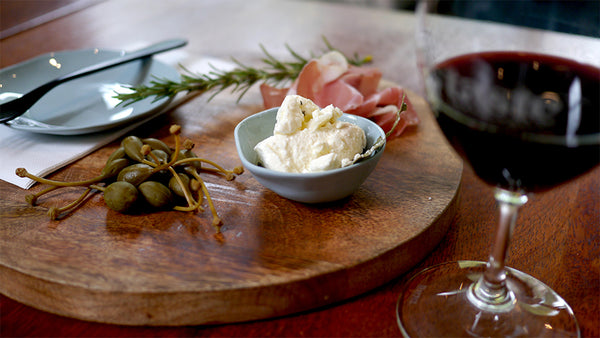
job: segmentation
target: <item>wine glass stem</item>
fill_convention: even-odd
[[[527,202],[527,196],[520,192],[515,192],[497,188],[495,193],[495,197],[498,204],[499,212],[499,220],[490,255],[486,267],[485,271],[478,281],[470,287],[468,296],[469,300],[476,306],[482,310],[496,312],[502,312],[509,311],[514,305],[514,296],[507,286],[506,281],[505,261],[511,237],[520,207]]]

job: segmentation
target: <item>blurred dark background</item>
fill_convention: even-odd
[[[493,21],[539,28],[543,28],[541,20],[551,14],[560,14],[554,16],[549,29],[600,38],[600,0],[560,0],[556,1],[544,0],[439,0],[440,11],[447,14],[476,19]],[[0,38],[6,37],[57,18],[106,0],[0,0]],[[411,11],[415,9],[416,0],[295,0],[299,1],[324,1],[334,3],[342,3],[359,6]],[[151,1],[169,1],[167,0],[147,0]]]

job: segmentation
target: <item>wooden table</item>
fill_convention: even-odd
[[[0,67],[5,67],[46,52],[58,50],[100,47],[129,49],[162,39],[181,36],[191,40],[185,51],[188,60],[198,55],[225,58],[233,56],[246,63],[256,64],[262,55],[258,47],[261,43],[276,56],[286,58],[285,43],[300,51],[318,51],[323,47],[321,36],[326,36],[333,45],[347,53],[371,54],[387,79],[420,93],[415,67],[413,35],[414,17],[409,13],[309,2],[257,1],[171,1],[116,0],[103,2],[69,15],[0,40]],[[560,294],[572,306],[585,337],[600,336],[600,242],[598,228],[600,221],[600,167],[577,179],[546,193],[535,195],[521,213],[508,259],[508,265],[539,278]],[[173,327],[120,326],[83,321],[50,314],[19,303],[3,295],[0,299],[0,335],[5,336],[194,336],[396,336],[400,334],[395,319],[395,304],[401,285],[411,273],[406,273],[379,287],[352,298],[323,307],[281,317],[235,324]],[[491,188],[482,183],[466,166],[461,179],[460,202],[448,231],[437,247],[410,271],[450,260],[468,259],[485,260],[496,220]],[[0,200],[0,218],[7,219],[24,210],[13,206],[18,202],[9,198]],[[89,160],[84,159],[56,173],[56,177],[80,174]],[[0,189],[8,196],[21,196],[19,189],[0,181]],[[180,115],[199,106],[194,101],[177,109]],[[149,124],[148,129],[161,130],[161,123],[171,122],[170,117]],[[98,156],[105,155],[101,149]]]

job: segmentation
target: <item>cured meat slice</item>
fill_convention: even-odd
[[[393,133],[389,139],[399,136],[407,127],[419,124],[419,119],[403,89],[399,87],[387,87],[380,90],[379,86],[382,75],[378,69],[373,67],[361,67],[349,65],[343,55],[334,51],[326,54],[320,58],[311,60],[306,64],[293,84],[287,88],[277,88],[263,83],[260,88],[265,108],[279,107],[287,95],[299,95],[309,99],[322,108],[331,104],[349,114],[359,115],[370,119],[377,123],[387,133],[392,127],[396,119],[397,112],[403,102],[407,104],[407,110],[402,113],[401,118]]]
[[[351,85],[357,89],[362,95],[367,96],[371,95],[377,92],[380,80],[381,80],[382,74],[377,68],[371,67],[364,67],[350,66],[347,72],[340,77],[341,80]]]
[[[260,90],[263,100],[263,104],[266,109],[274,107],[280,106],[283,101],[288,94],[290,88],[277,88],[272,86],[265,83],[260,84]]]

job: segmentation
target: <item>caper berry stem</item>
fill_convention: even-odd
[[[204,211],[204,209],[198,204],[185,207],[181,206],[175,206],[174,205],[173,210],[187,212],[192,212],[197,210],[202,211]]]
[[[215,208],[211,197],[210,196],[209,192],[203,180],[198,180],[201,185],[202,190],[207,199],[213,218],[212,224],[218,233],[220,233],[220,227],[222,222]]]
[[[203,194],[206,198],[210,209],[213,216],[213,220],[212,224],[215,228],[217,232],[220,232],[220,226],[222,222],[220,218],[217,213],[216,209],[214,206],[212,199],[208,190],[204,182],[197,172],[197,171],[194,170],[191,174],[192,174],[199,184],[201,188],[201,190]]]
[[[63,187],[84,186],[104,180],[106,177],[106,175],[101,175],[94,178],[82,181],[78,181],[68,182],[51,180],[36,176],[30,173],[24,168],[17,168],[15,172],[17,176],[22,177],[26,177],[35,181],[39,183],[44,184]]]
[[[178,155],[181,148],[180,129],[182,128],[178,125],[172,125],[169,130],[169,132],[173,135],[174,135],[175,144],[175,148],[172,154],[171,159],[168,164],[171,165],[176,162],[177,158]]]
[[[175,143],[175,148],[171,156],[170,162],[155,167],[154,171],[157,172],[161,170],[165,169],[173,165],[177,160],[177,155],[178,155],[181,148],[181,141],[180,137],[181,127],[178,125],[172,125],[169,130],[170,134],[174,135]]]
[[[149,150],[150,149],[146,155],[149,155],[152,159],[155,162],[149,161],[148,161],[143,162],[150,165],[153,167],[155,167],[161,164],[162,161],[154,154],[148,146]],[[146,146],[148,145],[143,145]]]
[[[60,217],[61,214],[74,208],[81,204],[81,202],[85,199],[92,189],[88,187],[77,199],[66,205],[62,207],[57,208],[53,207],[48,210],[48,214],[52,220],[55,220]]]
[[[202,170],[209,171],[218,172],[223,173],[228,181],[232,180],[236,177],[233,175],[243,173],[243,167],[235,167],[234,170],[228,170],[219,165],[213,161],[207,159],[201,158],[185,158],[187,159],[182,159],[174,163],[174,167],[175,166],[190,162],[194,162],[198,161],[203,162],[209,164],[215,168],[209,168],[203,167]]]
[[[177,173],[173,168],[173,167],[169,166],[168,168],[180,186],[188,204],[188,207],[197,206],[198,203],[193,199],[187,186],[183,183],[181,179]]]
[[[198,173],[194,171],[195,172],[191,174],[194,178],[190,180],[190,187],[192,191],[197,192],[197,201],[199,205],[200,210],[204,212],[204,208],[201,205],[202,202],[204,198],[204,195],[202,191],[200,181],[196,178],[198,175]]]
[[[186,139],[182,144],[182,148],[188,150],[189,150],[193,149],[195,145],[190,139]]]
[[[107,187],[97,185],[95,184],[91,184],[89,187],[89,188],[97,190],[104,192],[104,191],[106,188]]]
[[[54,185],[49,187],[48,187],[36,193],[27,195],[25,198],[28,203],[29,204],[33,206],[36,204],[38,198],[43,195],[47,193],[57,189],[61,187]]]

